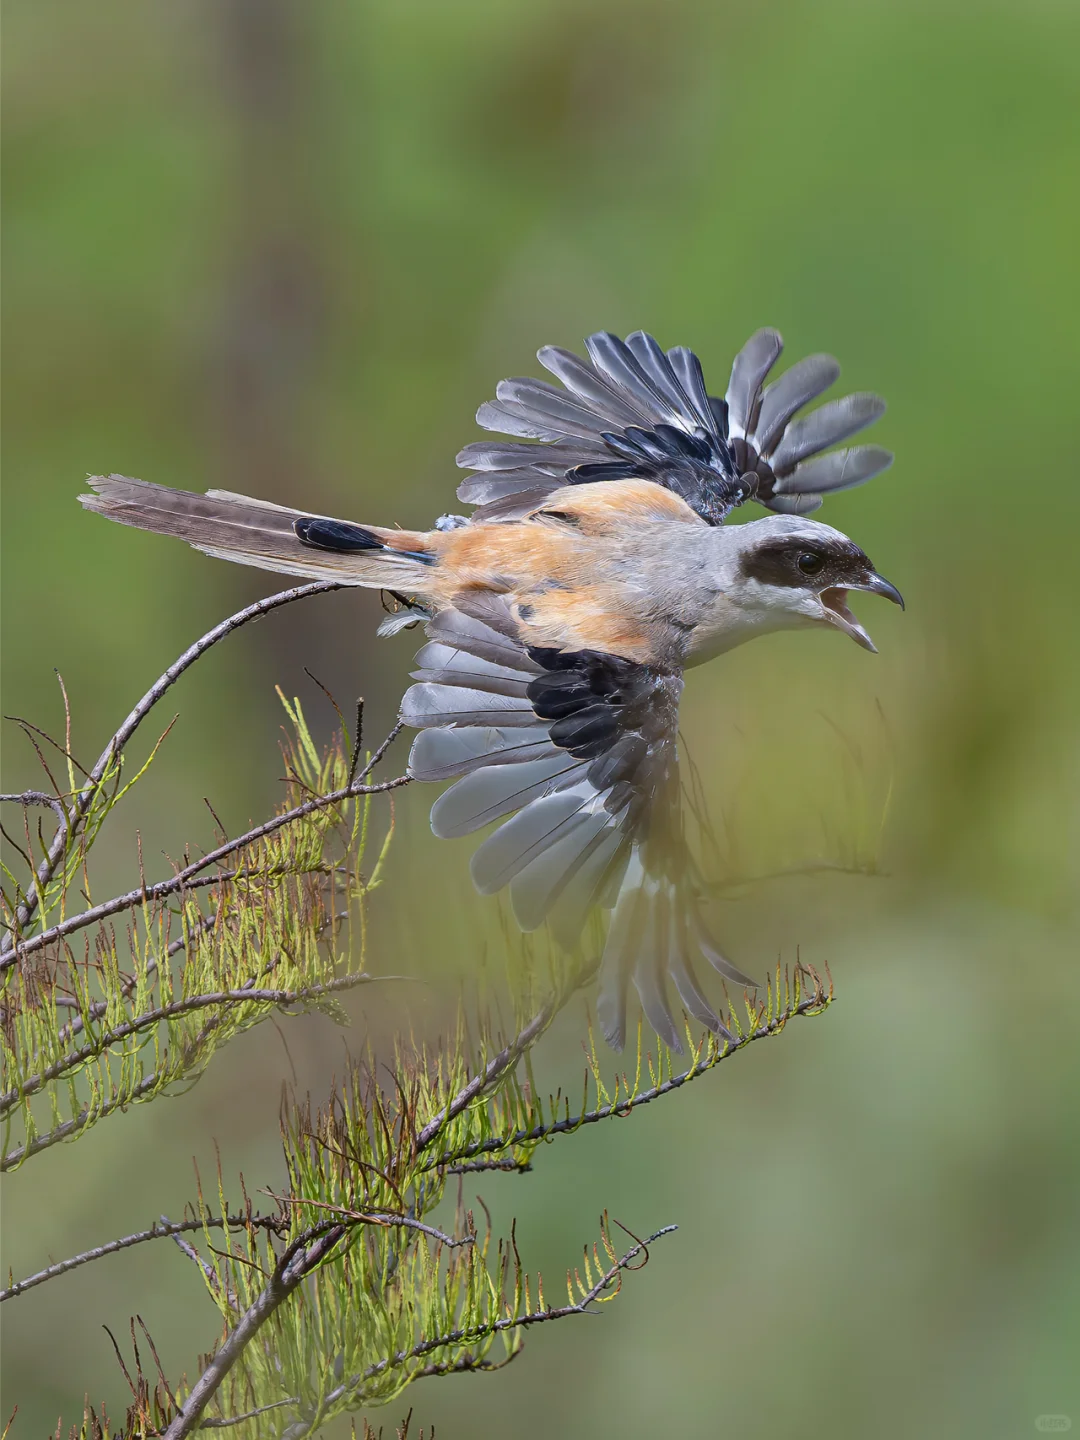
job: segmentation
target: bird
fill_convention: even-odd
[[[647,334],[589,336],[586,359],[552,346],[537,355],[564,388],[528,378],[503,381],[476,414],[479,425],[516,438],[468,445],[456,458],[470,472],[457,491],[472,515],[445,514],[427,532],[360,524],[218,490],[196,494],[118,475],[89,477],[84,507],[121,524],[180,538],[209,555],[289,574],[390,591],[404,606],[379,627],[383,634],[420,621],[428,634],[401,702],[400,719],[416,731],[407,771],[416,781],[452,782],[431,807],[431,828],[439,838],[460,838],[500,822],[472,854],[471,877],[481,895],[506,891],[524,933],[548,924],[558,943],[572,951],[595,910],[609,915],[599,966],[597,1019],[615,1051],[626,1045],[631,986],[649,1025],[672,1051],[684,1049],[672,986],[685,1013],[723,1039],[732,1037],[698,977],[700,960],[738,986],[756,985],[717,944],[702,915],[703,879],[685,835],[677,740],[679,704],[686,670],[767,632],[832,627],[873,652],[873,640],[847,604],[851,591],[877,594],[903,607],[903,597],[847,535],[808,516],[826,493],[869,480],[893,459],[878,446],[830,449],[879,417],[885,404],[874,395],[851,395],[799,416],[840,374],[832,356],[812,355],[765,384],[783,348],[777,330],[759,330],[736,356],[725,397],[709,396],[696,354],[681,346],[665,351]],[[772,513],[740,524],[724,523],[749,499]]]

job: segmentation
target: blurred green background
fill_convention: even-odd
[[[373,522],[425,525],[453,503],[455,450],[476,435],[471,414],[504,374],[536,373],[536,346],[640,327],[698,350],[715,390],[752,329],[778,325],[791,358],[822,348],[842,358],[845,386],[880,390],[891,409],[873,437],[898,452],[887,476],[828,503],[822,517],[853,534],[909,600],[906,616],[871,601],[860,606],[882,654],[872,658],[832,634],[770,637],[692,675],[683,722],[732,875],[879,857],[881,877],[799,876],[747,887],[717,910],[716,924],[739,964],[761,973],[777,956],[832,966],[837,1006],[633,1120],[552,1146],[530,1176],[476,1186],[551,1275],[573,1260],[604,1206],[638,1232],[673,1221],[681,1227],[599,1321],[543,1327],[501,1374],[426,1382],[380,1419],[415,1413],[446,1436],[1025,1437],[1046,1412],[1080,1418],[1080,1190],[1078,996],[1077,338],[1080,9],[1064,0],[953,3],[647,0],[306,3],[8,0],[5,31],[4,710],[59,730],[58,668],[74,701],[76,751],[91,758],[143,688],[199,632],[275,582],[85,515],[74,501],[86,473],[113,470],[187,488],[217,485]],[[305,664],[347,704],[364,693],[372,738],[390,724],[416,637],[375,641],[378,598],[364,593],[311,600],[234,636],[173,692],[182,719],[104,854],[98,887],[131,881],[137,827],[149,858],[211,840],[205,795],[233,833],[277,798],[278,681],[328,734],[333,719]],[[226,1174],[275,1187],[281,1081],[325,1094],[344,1041],[322,1021],[297,1018],[242,1038],[187,1095],[118,1117],[5,1181],[3,1266],[19,1274],[180,1209],[220,1142]],[[3,1316],[4,1403],[28,1436],[78,1418],[84,1391],[121,1412],[126,1394],[106,1333],[141,1313],[174,1376],[215,1340],[217,1316],[180,1252],[150,1245],[27,1294]],[[355,1001],[349,1044],[438,1019],[499,928],[467,883],[468,846],[435,843],[418,789],[401,798],[392,883],[378,903],[376,965],[424,978],[407,996]],[[564,1015],[544,1062],[555,1079],[579,1077],[582,1012]],[[34,782],[33,755],[8,725],[4,789]]]

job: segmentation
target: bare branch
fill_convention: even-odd
[[[393,743],[399,736],[405,728],[404,723],[398,720],[356,777],[357,781],[363,780],[370,774],[383,758]]]
[[[201,1421],[197,1428],[201,1429],[228,1428],[245,1422],[274,1410],[294,1405],[296,1401],[293,1396],[282,1400],[275,1401],[233,1417],[221,1418],[210,1417]]]
[[[0,1291],[0,1302],[13,1298],[53,1278],[109,1255],[155,1239],[198,1231],[206,1227],[214,1229],[255,1227],[282,1231],[288,1223],[280,1216],[249,1215],[241,1214],[236,1216],[212,1217],[175,1222],[161,1221],[146,1229],[96,1247],[52,1265]]]
[[[60,829],[57,833],[66,836],[68,827],[68,817],[61,800],[58,796],[38,791],[29,790],[19,793],[10,793],[0,794],[0,803],[16,803],[26,807],[33,805],[47,807],[53,810],[56,815]]]
[[[94,1261],[155,1239],[175,1237],[205,1229],[266,1229],[282,1235],[288,1228],[289,1221],[280,1213],[273,1215],[239,1213],[234,1215],[214,1216],[171,1222],[164,1216],[151,1227],[90,1249],[46,1268],[0,1291],[0,1302],[16,1297],[45,1282]],[[459,1240],[410,1216],[382,1210],[369,1211],[341,1209],[340,1214],[358,1224],[371,1224],[416,1230],[451,1248],[474,1243],[472,1235]],[[306,1233],[311,1236],[331,1227],[327,1225]],[[296,1198],[295,1204],[318,1203]]]
[[[458,1241],[444,1232],[417,1219],[415,1215],[381,1211],[359,1211],[322,1200],[300,1196],[279,1197],[268,1191],[272,1197],[282,1203],[299,1207],[308,1206],[329,1211],[346,1219],[367,1224],[383,1225],[414,1230],[436,1240],[449,1248],[456,1248],[474,1243],[474,1238],[470,1235]]]
[[[198,1267],[208,1285],[214,1293],[220,1296],[222,1292],[222,1286],[212,1265],[203,1259],[192,1245],[183,1238],[181,1233],[174,1232],[171,1237],[176,1245],[189,1260]],[[232,1308],[237,1308],[238,1302],[233,1290],[229,1287],[225,1292],[225,1297]],[[170,1225],[168,1217],[163,1215],[160,1220],[163,1225]]]

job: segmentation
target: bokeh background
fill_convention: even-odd
[[[779,0],[754,5],[702,0],[378,0],[327,6],[296,0],[8,0],[5,31],[4,711],[59,729],[58,668],[73,699],[76,750],[92,756],[148,682],[195,636],[274,581],[101,522],[74,503],[83,475],[110,469],[190,489],[221,486],[374,522],[424,525],[453,504],[454,452],[476,434],[471,415],[502,375],[536,372],[536,346],[641,327],[698,350],[716,389],[745,336],[766,322],[783,330],[790,358],[822,348],[842,357],[845,386],[883,392],[891,409],[873,437],[898,452],[890,473],[826,507],[908,596],[908,613],[861,605],[882,654],[872,658],[833,634],[771,637],[693,674],[685,701],[684,738],[703,775],[728,877],[766,874],[823,862],[882,873],[797,875],[742,887],[714,917],[738,963],[760,972],[778,957],[832,966],[837,1006],[634,1120],[552,1146],[529,1177],[485,1179],[483,1195],[550,1274],[573,1259],[604,1205],[634,1230],[681,1225],[601,1320],[543,1327],[501,1374],[424,1383],[381,1419],[395,1422],[409,1405],[442,1436],[653,1435],[1025,1437],[1045,1413],[1080,1417],[1078,854],[1077,460],[1080,10],[1066,0]],[[390,724],[415,637],[376,642],[377,597],[360,594],[310,600],[232,638],[174,691],[180,721],[103,857],[100,886],[131,876],[137,827],[149,858],[212,838],[205,795],[233,833],[278,797],[278,681],[328,735],[333,717],[305,665],[347,704],[365,694],[372,737]],[[293,1019],[245,1036],[186,1095],[120,1116],[5,1181],[3,1265],[18,1274],[179,1209],[220,1144],[227,1174],[276,1185],[276,1114],[283,1079],[325,1094],[344,1041],[319,1020]],[[85,1391],[120,1412],[126,1392],[105,1333],[141,1313],[174,1375],[214,1341],[217,1317],[180,1252],[148,1246],[32,1292],[3,1316],[4,1403],[28,1436],[77,1419]],[[426,828],[427,795],[407,791],[378,920],[377,966],[419,977],[409,995],[356,1001],[349,1045],[438,1018],[499,931],[467,883],[468,845],[438,845]],[[547,1041],[545,1064],[557,1080],[581,1075],[579,1010]],[[7,726],[4,789],[33,782],[32,755]]]

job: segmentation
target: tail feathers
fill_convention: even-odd
[[[733,1038],[707,998],[695,974],[693,960],[702,955],[721,975],[737,984],[753,988],[757,984],[728,961],[712,943],[697,912],[696,901],[687,886],[668,876],[648,873],[635,846],[616,902],[601,965],[598,1017],[605,1037],[614,1050],[621,1050],[626,1042],[628,997],[631,981],[638,994],[646,1018],[659,1037],[675,1052],[682,1053],[683,1045],[665,981],[671,979],[684,1009],[722,1039]]]
[[[117,475],[89,478],[92,493],[78,497],[85,508],[124,525],[179,538],[210,556],[311,579],[333,579],[360,586],[423,592],[425,572],[436,560],[425,534],[359,526],[216,489],[199,495]]]

